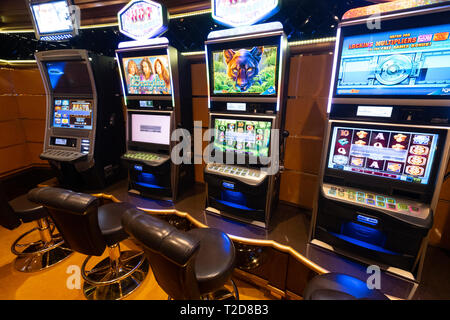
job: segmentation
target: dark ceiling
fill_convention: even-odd
[[[348,9],[370,5],[376,2],[386,2],[381,0],[283,0],[280,12],[266,21],[278,21],[282,22],[289,41],[303,40],[335,36],[338,21]],[[33,59],[36,51],[73,48],[81,48],[107,55],[112,56],[119,43],[130,39],[120,34],[117,26],[89,29],[82,29],[79,36],[65,43],[52,43],[36,40],[34,33],[0,33],[0,59],[11,60]],[[164,36],[168,38],[173,46],[182,52],[199,51],[204,50],[204,42],[209,32],[225,28],[212,20],[210,13],[190,17],[170,19],[169,30]],[[75,4],[81,7],[82,26],[105,23],[113,23],[117,22],[116,14],[129,0],[106,0],[102,1],[84,0],[75,0]],[[12,30],[20,28],[31,29],[32,27],[25,0],[0,0],[0,29]],[[168,9],[170,14],[195,11],[210,8],[210,1],[180,0],[162,0]]]

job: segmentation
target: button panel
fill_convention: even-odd
[[[206,170],[212,173],[218,174],[235,178],[249,182],[253,183],[262,181],[266,177],[266,173],[260,170],[251,169],[246,167],[241,167],[229,165],[212,163],[209,163],[206,168]]]
[[[361,206],[386,210],[395,212],[424,219],[428,217],[430,211],[429,207],[424,204],[408,200],[370,193],[360,190],[349,188],[342,188],[342,187],[325,184],[323,186],[324,194],[331,198],[335,198],[343,201],[352,203]]]
[[[169,158],[168,156],[165,156],[157,154],[145,152],[134,152],[130,151],[128,152],[121,157],[126,160],[145,162],[152,163],[158,163],[163,162]]]

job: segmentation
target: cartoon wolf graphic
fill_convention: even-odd
[[[259,63],[260,63],[263,51],[263,47],[259,46],[260,47],[255,47],[250,50],[243,49],[236,51],[229,49],[223,52],[227,65],[227,76],[234,81],[236,89],[242,92],[246,91],[252,86],[254,79],[259,73]]]

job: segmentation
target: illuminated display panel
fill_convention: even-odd
[[[68,5],[66,1],[54,1],[54,2],[35,4],[32,5],[32,10],[36,23],[36,25],[40,34],[49,34],[63,32],[71,32],[74,27],[71,19]]]
[[[131,132],[131,141],[136,142],[153,144],[164,145],[170,145],[170,115],[137,114],[132,113],[130,126]]]
[[[213,19],[220,23],[230,27],[246,26],[251,25],[268,18],[278,12],[280,7],[280,0],[232,0],[234,1],[226,0],[212,0],[212,15]]]
[[[214,149],[221,152],[228,152],[230,151],[258,157],[265,157],[269,156],[270,140],[272,124],[270,121],[263,121],[215,118],[214,123],[215,134],[214,141]]]
[[[88,68],[86,63],[82,61],[58,61],[56,62],[46,62],[45,64],[51,87],[54,93],[59,94],[92,94],[92,89],[91,80],[89,76]]]
[[[395,96],[399,95],[426,96],[450,96],[450,23],[432,26],[426,26],[419,28],[412,28],[386,32],[378,32],[359,35],[344,36],[338,69],[335,95],[340,96]]]
[[[129,37],[137,41],[149,39],[157,35],[160,35],[167,30],[168,18],[166,7],[156,2],[147,0],[132,0],[124,8],[120,10],[118,14],[119,28],[120,32]]]
[[[241,94],[248,95],[256,95],[275,96],[277,93],[277,72],[278,50],[278,46],[256,46],[251,48],[233,49],[228,49],[217,51],[212,51],[213,83],[214,88],[213,93],[217,95],[237,95]]]
[[[53,121],[52,126],[56,128],[60,128],[81,129],[90,130],[93,128],[92,121],[92,103],[88,101],[77,100],[59,99],[55,99],[54,102],[53,117]]]
[[[369,129],[362,127],[342,127],[336,126],[333,131],[329,155],[327,162],[327,168],[359,174],[423,184],[428,184],[438,142],[439,134],[387,130]]]
[[[130,57],[122,57],[122,65],[124,70],[124,74],[127,93],[131,95],[169,95],[172,93],[169,63],[167,55],[150,55],[152,56]]]

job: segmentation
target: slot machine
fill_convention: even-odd
[[[450,73],[449,5],[435,4],[423,6],[404,2],[410,7],[398,7],[399,3],[379,5],[395,9],[381,13],[377,18],[381,28],[368,28],[374,25],[373,17],[364,8],[348,11],[338,29],[330,93],[327,131],[324,146],[318,199],[313,214],[310,243],[370,265],[378,265],[381,269],[414,281],[419,282],[427,245],[428,234],[431,227],[449,157],[450,135],[449,125]]]
[[[168,19],[167,9],[159,3],[139,0],[129,2],[118,14],[120,32],[135,40],[120,43],[115,55],[119,66],[127,117],[126,140],[126,153],[121,157],[128,167],[129,177],[129,192],[147,197],[176,201],[181,194],[181,186],[185,191],[194,181],[192,161],[172,161],[172,152],[178,142],[170,138],[177,128],[192,132],[192,114],[190,86],[190,74],[185,71],[181,74],[180,70],[187,70],[185,60],[165,37],[156,37],[167,31]],[[182,158],[191,156],[191,143],[185,154],[177,154]]]
[[[60,186],[72,189],[83,190],[100,189],[120,178],[121,174],[120,157],[124,150],[124,125],[119,86],[111,80],[118,77],[114,58],[98,55],[84,50],[68,49],[37,52],[35,56],[45,88],[47,98],[46,107],[46,125],[43,152],[39,158],[48,161],[55,172]],[[79,17],[73,12],[70,1],[37,1],[29,3],[37,38],[46,41],[66,41],[78,34]]]
[[[262,7],[261,3],[238,1],[234,3],[223,1],[213,1],[213,16],[215,20],[235,28],[211,32],[206,42],[206,53],[208,84],[209,126],[212,132],[208,153],[209,159],[204,169],[204,177],[207,193],[206,212],[222,216],[264,228],[269,228],[270,217],[278,201],[280,177],[280,141],[283,135],[278,132],[283,130],[285,105],[287,41],[282,24],[278,22],[247,26],[264,18],[255,19],[255,11],[268,17],[278,9],[278,1],[275,7],[266,6],[267,12],[257,11]]]

